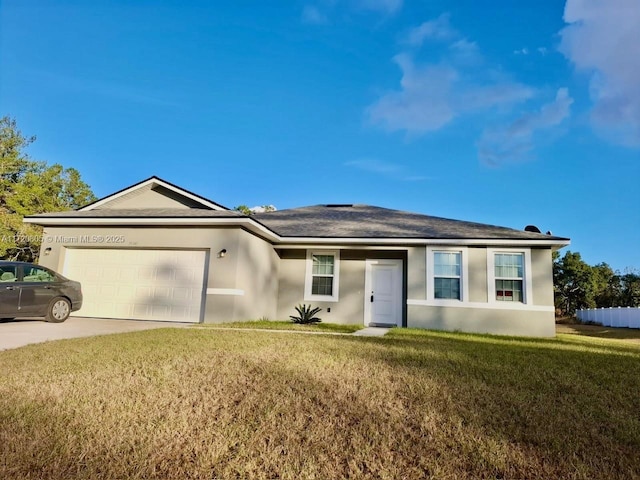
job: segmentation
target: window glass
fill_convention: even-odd
[[[16,267],[14,266],[3,266],[5,267],[0,267],[0,282],[4,283],[5,282],[15,282],[16,280]]]
[[[496,280],[496,297],[498,301],[506,301],[523,302],[523,297],[522,292],[523,282],[520,280]]]
[[[495,278],[496,300],[501,301],[524,302],[523,292],[524,266],[524,257],[522,253],[514,254],[499,253],[495,255]]]
[[[334,255],[313,255],[313,275],[333,275],[334,263]]]
[[[461,299],[460,285],[461,267],[461,252],[434,252],[434,298],[439,299]]]
[[[460,299],[460,280],[453,278],[434,278],[434,298],[439,299]]]
[[[313,262],[312,273],[312,282],[311,291],[312,295],[333,296],[334,264],[335,266],[335,257],[332,255],[314,255],[312,257]]]
[[[523,254],[502,254],[496,254],[495,263],[495,276],[503,278],[522,278],[523,274]]]
[[[24,275],[23,282],[53,282],[56,278],[49,271],[41,268],[32,267],[24,268]]]

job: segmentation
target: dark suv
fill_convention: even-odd
[[[64,322],[72,312],[80,309],[82,305],[81,283],[70,280],[44,267],[23,262],[0,261],[0,318],[4,319],[27,316],[34,316],[45,317],[46,321],[55,323]]]

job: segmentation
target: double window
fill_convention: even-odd
[[[308,251],[306,265],[305,300],[328,301],[338,301],[339,275],[339,251],[322,251]]]
[[[427,247],[427,301],[434,305],[457,306],[470,302],[470,296],[477,302],[501,303],[522,304],[532,304],[531,253],[530,249],[508,249],[486,248],[486,275],[481,271],[483,264],[479,262],[484,249],[469,249],[465,247]],[[483,279],[487,288],[488,298],[484,295],[480,286]],[[473,277],[474,293],[469,291],[470,278]],[[473,262],[473,271],[469,274],[469,261]],[[474,255],[469,259],[470,251]]]

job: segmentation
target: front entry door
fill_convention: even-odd
[[[402,260],[392,259],[388,260],[367,260],[365,276],[365,317],[364,322],[365,326],[374,325],[391,325],[402,326]]]

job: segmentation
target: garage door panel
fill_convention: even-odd
[[[81,282],[84,296],[83,308],[74,314],[80,316],[96,317],[199,322],[201,314],[204,283],[204,273],[207,256],[205,251],[167,250],[67,249],[63,274],[68,277]]]

